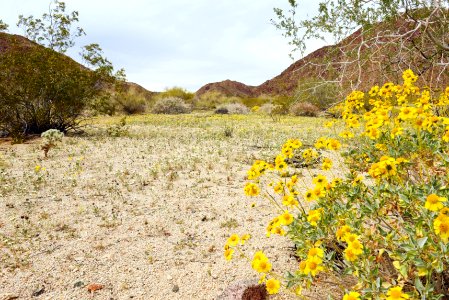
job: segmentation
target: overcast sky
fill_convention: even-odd
[[[271,78],[278,75],[293,62],[288,55],[291,49],[288,42],[269,21],[274,17],[273,7],[287,7],[288,0],[107,0],[66,0],[67,12],[75,10],[80,14],[80,25],[86,32],[87,36],[78,40],[75,51],[69,52],[73,58],[79,51],[79,47],[89,43],[99,43],[108,59],[118,68],[125,68],[128,80],[135,82],[152,91],[161,91],[168,87],[179,86],[194,92],[206,83],[229,79],[239,81],[249,85],[258,85]],[[19,14],[40,16],[48,10],[50,0],[0,0],[0,19],[10,25],[9,32],[23,34],[15,25]],[[313,14],[316,1],[308,0],[302,6],[301,15]],[[311,43],[308,48],[309,52],[323,45],[323,43]]]

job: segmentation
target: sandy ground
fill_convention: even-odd
[[[258,275],[243,258],[226,262],[223,256],[223,245],[230,234],[250,233],[253,237],[245,248],[249,256],[257,250],[264,250],[273,262],[274,270],[294,270],[298,267],[287,239],[279,237],[266,238],[264,234],[267,222],[273,217],[273,211],[268,203],[258,200],[255,208],[250,208],[252,200],[242,195],[246,171],[255,158],[269,158],[287,137],[295,136],[308,140],[316,134],[314,121],[307,120],[308,130],[304,130],[304,123],[277,124],[265,119],[253,122],[250,128],[240,119],[190,121],[182,122],[174,117],[163,121],[138,122],[127,127],[130,132],[120,137],[111,137],[106,134],[108,123],[89,127],[85,136],[65,137],[62,145],[50,151],[48,159],[44,159],[37,140],[18,145],[0,144],[0,202],[0,300],[25,299],[215,299],[230,285],[240,280],[258,280]],[[326,299],[334,288],[332,284],[323,283],[304,292],[311,299]],[[92,293],[88,293],[88,284],[102,284],[102,289]],[[294,299],[291,295],[283,294],[272,299]],[[231,127],[232,137],[226,137],[223,131]],[[44,168],[37,171],[36,166]]]

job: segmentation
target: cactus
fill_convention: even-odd
[[[57,145],[57,143],[62,142],[62,138],[64,137],[64,133],[56,129],[49,129],[41,134],[42,139],[43,137],[43,142],[41,148],[44,152],[45,159],[46,158],[47,158],[49,150]]]

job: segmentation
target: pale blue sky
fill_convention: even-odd
[[[99,43],[108,59],[112,61],[115,67],[125,67],[128,80],[138,83],[151,91],[160,91],[167,87],[180,86],[194,92],[206,83],[229,79],[239,81],[249,85],[258,85],[279,74],[293,62],[288,56],[290,49],[288,42],[269,22],[274,16],[273,7],[287,7],[287,0],[126,0],[66,0],[67,11],[77,10],[80,15],[80,26],[87,32],[87,37],[78,40],[77,48],[69,53],[75,57],[79,46],[94,42]],[[50,0],[0,0],[0,18],[10,25],[9,32],[23,34],[16,26],[18,14],[40,16],[48,9]],[[300,15],[313,14],[316,1],[308,0],[301,7]],[[309,52],[323,45],[322,41],[309,44]]]

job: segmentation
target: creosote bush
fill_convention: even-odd
[[[436,115],[437,109],[449,106],[449,86],[441,94],[434,94],[427,89],[415,86],[417,76],[409,69],[403,73],[403,85],[386,82],[383,86],[375,86],[367,93],[356,90],[346,97],[341,121],[327,122],[327,127],[334,127],[336,134],[332,137],[321,136],[312,147],[303,147],[299,140],[293,139],[286,142],[273,162],[255,161],[247,174],[248,181],[244,189],[245,194],[251,197],[262,196],[272,204],[276,213],[275,217],[267,222],[266,232],[267,238],[273,234],[287,237],[295,246],[295,253],[299,261],[296,269],[287,271],[284,276],[273,270],[280,268],[261,251],[247,253],[245,247],[250,235],[231,235],[225,245],[225,258],[231,261],[236,251],[251,261],[251,267],[260,274],[269,294],[277,293],[282,288],[301,295],[303,288],[308,288],[317,281],[318,274],[326,272],[337,277],[349,274],[358,281],[355,285],[341,286],[344,300],[377,299],[399,300],[408,299],[440,299],[448,297],[449,273],[448,249],[449,245],[449,169],[449,118]],[[287,162],[299,152],[306,161],[321,157],[321,171],[307,167],[310,179],[304,178],[296,167]],[[332,171],[335,165],[346,163],[349,172],[343,177],[339,177]],[[365,103],[366,96],[370,99],[368,109]]]
[[[295,116],[304,116],[315,117],[319,115],[320,110],[318,107],[311,103],[307,102],[298,102],[294,104],[289,108],[289,113]]]
[[[179,114],[190,113],[192,109],[190,105],[186,104],[183,99],[174,97],[170,97],[166,98],[163,98],[157,101],[154,105],[152,109],[152,112],[158,114]]]
[[[145,113],[147,105],[147,102],[144,96],[136,92],[131,90],[131,91],[122,92],[114,96],[115,100],[118,105],[118,109],[122,112],[128,115]]]

